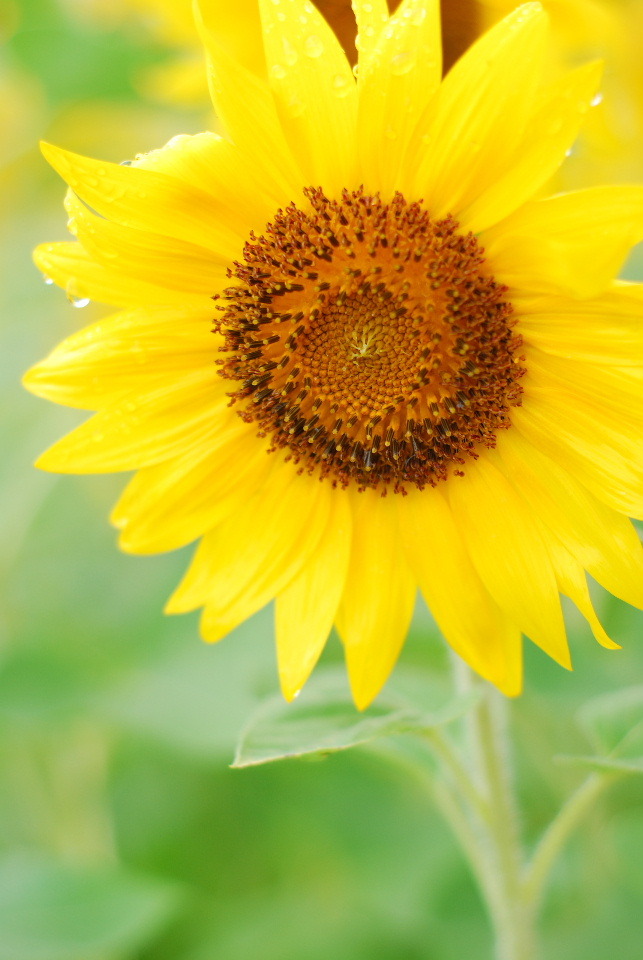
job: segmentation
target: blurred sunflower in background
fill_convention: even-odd
[[[643,187],[594,188],[543,200],[532,199],[561,165],[596,97],[601,69],[590,63],[552,82],[547,75],[548,18],[537,2],[520,7],[479,40],[443,79],[438,8],[431,0],[405,0],[390,19],[384,2],[354,3],[360,29],[357,79],[333,31],[310,2],[265,0],[247,19],[217,3],[201,3],[201,32],[206,45],[214,106],[225,133],[182,137],[126,166],[93,161],[47,145],[46,156],[71,186],[66,200],[74,242],[43,245],[35,256],[42,271],[75,298],[111,303],[125,310],[67,339],[25,378],[29,390],[58,402],[99,412],[42,456],[40,467],[63,472],[138,471],[113,512],[124,550],[145,553],[168,550],[202,538],[191,567],[167,608],[174,613],[203,606],[202,635],[215,641],[274,598],[282,691],[291,699],[305,683],[335,622],[343,640],[355,702],[364,708],[382,688],[404,641],[419,586],[448,642],[475,670],[511,695],[521,689],[521,632],[566,667],[571,666],[558,593],[574,600],[602,644],[612,646],[591,608],[584,570],[627,603],[643,604],[640,541],[625,515],[641,517],[640,372],[642,287],[614,280],[631,246],[643,237]]]

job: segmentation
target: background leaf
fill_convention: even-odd
[[[177,907],[179,896],[177,888],[157,880],[138,876],[119,868],[76,868],[36,857],[16,855],[0,861],[0,960],[92,960],[132,951],[149,941],[168,920]]]
[[[466,712],[477,698],[478,694],[468,695],[449,700],[445,690],[427,675],[411,675],[401,670],[374,704],[361,713],[356,709],[351,698],[344,669],[318,670],[297,701],[287,705],[280,695],[269,699],[250,719],[242,734],[233,766],[244,767],[281,759],[330,753],[366,743],[372,740],[415,730],[429,729],[451,721]],[[424,704],[431,703],[433,708],[429,710],[418,703],[418,694]]]

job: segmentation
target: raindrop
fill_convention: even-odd
[[[597,106],[602,103],[603,99],[603,95],[600,91],[592,98],[591,102],[591,106]]]
[[[355,64],[352,69],[353,74],[356,79],[358,78],[359,74],[359,64]]]
[[[283,66],[279,64],[274,64],[271,69],[271,74],[275,79],[280,80],[284,79],[288,73]]]
[[[372,12],[373,10],[372,4],[368,3],[364,3],[366,4],[363,4],[363,11],[368,14]]]
[[[426,17],[426,9],[423,7],[421,7],[411,12],[411,23],[416,26],[420,26],[424,21]]]
[[[133,164],[133,160],[129,159],[128,160],[124,160],[119,163],[119,165],[124,166],[130,166]]]
[[[409,73],[415,65],[415,60],[413,54],[409,51],[405,51],[395,55],[391,61],[391,69],[393,74],[399,76]]]
[[[43,275],[43,279],[45,284],[49,286],[53,285],[55,281],[51,278],[45,275]]]
[[[332,83],[334,93],[339,98],[343,98],[348,95],[350,88],[350,81],[344,74],[338,74],[334,76]]]
[[[306,40],[304,44],[304,50],[308,57],[315,58],[321,56],[324,50],[324,45],[318,36],[314,35],[310,35]]]
[[[572,156],[574,152],[574,150],[571,146],[565,153],[565,156],[568,158]]]
[[[282,41],[283,53],[286,64],[291,67],[295,65],[298,59],[297,53],[287,38],[283,36]]]
[[[68,294],[68,298],[73,307],[80,309],[85,307],[90,304],[91,300],[87,297],[78,297],[72,294]]]

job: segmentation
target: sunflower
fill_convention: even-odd
[[[238,6],[202,0],[200,26],[208,55],[213,101],[226,135],[183,136],[125,166],[89,159],[46,145],[45,155],[70,186],[66,202],[75,241],[43,245],[35,255],[40,269],[75,298],[92,298],[124,309],[64,341],[25,377],[29,390],[57,402],[98,412],[41,456],[39,467],[61,472],[137,471],[112,513],[123,550],[142,554],[170,550],[200,539],[190,568],[166,607],[171,614],[203,607],[201,634],[214,642],[275,598],[278,662],[283,693],[290,700],[306,682],[334,623],[342,639],[355,703],[363,709],[385,684],[403,644],[419,587],[448,643],[473,669],[511,696],[522,688],[522,632],[567,669],[571,666],[559,594],[568,595],[584,615],[601,645],[614,648],[592,609],[585,571],[618,597],[643,606],[643,566],[639,540],[627,516],[642,516],[641,367],[643,288],[614,280],[631,246],[643,237],[643,188],[615,185],[533,200],[564,159],[595,96],[601,68],[587,64],[552,84],[541,84],[548,18],[537,2],[518,8],[472,46],[443,80],[437,2],[406,0],[390,18],[384,0],[354,1],[360,32],[357,77],[325,20],[306,0],[259,0],[247,49],[263,37],[262,59],[244,57],[244,43],[232,43]]]

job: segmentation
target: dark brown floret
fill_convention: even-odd
[[[420,203],[407,203],[399,193],[388,203],[360,191],[343,193],[341,200],[330,200],[317,188],[304,191],[309,205],[305,210],[293,204],[279,211],[261,238],[252,235],[230,275],[238,282],[223,292],[216,328],[224,337],[221,375],[240,384],[231,396],[244,420],[257,423],[261,435],[271,437],[273,449],[287,447],[302,468],[341,483],[403,492],[407,485],[434,485],[462,467],[480,445],[494,447],[497,431],[510,425],[509,410],[520,403],[523,369],[506,290],[489,275],[481,248],[473,234],[462,235],[452,216],[434,221]]]

